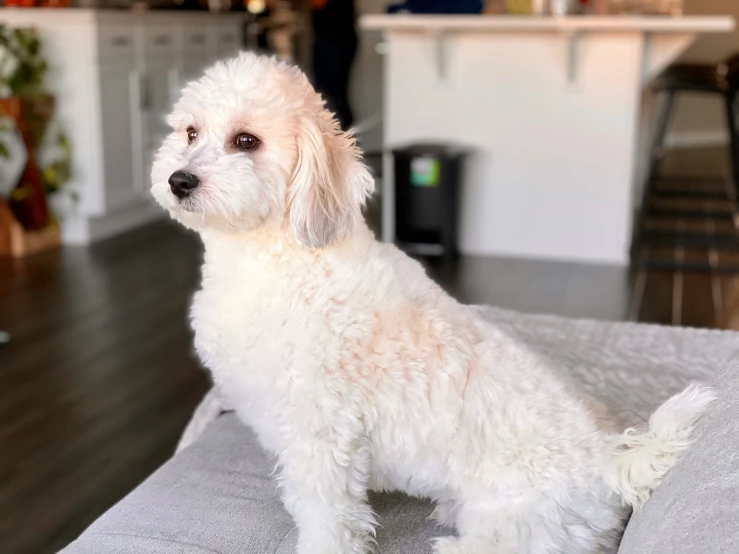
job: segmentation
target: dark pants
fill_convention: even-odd
[[[316,33],[314,40],[313,58],[314,76],[314,85],[317,91],[321,93],[329,109],[335,114],[343,129],[348,130],[353,123],[353,115],[349,103],[349,83],[351,66],[357,50],[357,37],[354,32],[337,34],[328,34]]]

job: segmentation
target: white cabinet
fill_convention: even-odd
[[[178,35],[181,41],[178,49],[179,57],[177,64],[177,70],[178,84],[180,89],[189,82],[195,80],[203,73],[204,69],[220,58],[217,53],[217,39],[219,27],[207,27],[185,24],[179,30]]]
[[[194,53],[189,55],[180,63],[178,75],[178,79],[182,88],[188,83],[196,79],[202,74],[204,69],[211,63],[210,57],[204,53]]]
[[[141,97],[139,106],[140,118],[141,155],[135,167],[136,176],[134,186],[140,193],[146,193],[154,154],[169,130],[166,124],[166,116],[171,110],[181,87],[178,78],[177,34],[179,29],[172,25],[151,24],[137,26],[137,66],[141,71]]]
[[[66,242],[87,243],[128,229],[164,215],[163,211],[154,205],[149,193],[149,177],[154,155],[168,131],[166,119],[184,84],[201,76],[204,69],[216,61],[236,55],[242,42],[243,15],[160,11],[138,14],[100,10],[77,9],[72,10],[0,9],[0,22],[15,26],[34,26],[39,30],[50,67],[47,86],[57,97],[57,115],[72,144],[72,183],[80,199],[72,213],[62,215],[63,237]]]
[[[216,52],[218,58],[228,58],[233,56],[239,51],[241,42],[241,35],[239,29],[218,26],[211,29],[216,35]]]
[[[102,180],[104,205],[99,212],[113,211],[135,203],[139,196],[136,189],[137,173],[137,164],[140,164],[141,151],[139,102],[140,88],[140,74],[132,64],[112,64],[101,68],[99,86],[102,116]]]
[[[97,43],[96,47],[97,59],[106,62],[111,62],[134,63],[135,57],[135,27],[127,22],[119,22],[113,21],[95,26],[92,30],[97,33]]]
[[[177,80],[176,66],[154,60],[148,63],[142,75],[141,127],[142,157],[139,169],[140,177],[139,182],[135,184],[139,191],[146,192],[148,188],[148,181],[154,154],[170,130],[166,124],[166,117],[176,100]]]

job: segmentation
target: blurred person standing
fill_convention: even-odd
[[[313,64],[314,86],[326,101],[329,109],[334,112],[343,129],[348,130],[352,125],[354,120],[349,101],[349,86],[351,67],[355,57],[358,43],[356,25],[355,0],[310,0],[312,11],[313,35]]]

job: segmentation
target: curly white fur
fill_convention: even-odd
[[[363,223],[360,209],[373,184],[351,137],[341,133],[302,73],[275,60],[245,54],[216,66],[186,88],[169,121],[175,129],[159,151],[152,173],[154,197],[178,220],[199,233],[206,247],[202,287],[194,298],[191,315],[198,353],[243,420],[255,429],[265,447],[278,455],[284,503],[299,525],[299,554],[363,554],[370,550],[377,521],[367,501],[368,489],[396,489],[437,500],[439,520],[457,528],[458,535],[439,539],[434,546],[436,554],[579,554],[615,551],[628,510],[621,501],[640,505],[672,464],[711,398],[709,391],[694,388],[657,410],[648,431],[613,437],[601,410],[532,353],[501,331],[480,319],[474,309],[456,303],[426,276],[421,266],[388,244],[378,243]],[[175,170],[188,170],[202,180],[193,194],[181,201],[170,192],[167,179]],[[233,150],[233,137],[245,131],[261,139],[260,147],[248,153]],[[188,145],[187,128],[197,130],[197,140]]]

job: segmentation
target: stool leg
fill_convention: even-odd
[[[675,91],[671,90],[667,90],[661,95],[661,99],[651,151],[650,164],[647,182],[647,188],[655,178],[659,161],[662,156],[665,138],[667,133],[674,104],[675,95]]]
[[[638,250],[642,241],[641,237],[644,230],[644,222],[647,216],[649,198],[653,188],[659,162],[661,158],[666,134],[669,126],[670,118],[674,106],[675,90],[666,89],[658,92],[659,105],[649,157],[649,165],[646,177],[643,186],[639,215],[635,219],[632,231],[632,262],[638,255]]]
[[[730,144],[732,171],[732,177],[735,193],[739,196],[739,129],[737,129],[737,111],[736,107],[737,93],[733,91],[726,94],[725,98],[727,115],[727,120],[730,139]]]

